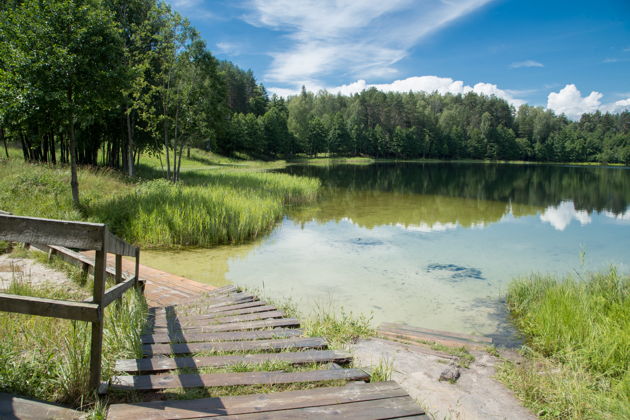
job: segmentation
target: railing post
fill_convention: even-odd
[[[100,385],[103,336],[104,309],[102,303],[105,287],[106,263],[107,250],[106,249],[106,241],[103,240],[102,250],[97,250],[95,255],[94,276],[94,281],[93,302],[99,305],[99,320],[92,323],[91,349],[90,360],[90,389],[97,391]]]
[[[118,284],[122,282],[122,255],[118,254],[116,254],[115,259],[115,270],[116,268],[115,275],[115,283]]]
[[[143,294],[144,292],[144,285],[140,283],[139,271],[140,261],[140,248],[138,247],[135,252],[135,272],[136,286],[140,285],[140,290]]]

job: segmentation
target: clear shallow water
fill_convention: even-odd
[[[180,253],[148,253],[147,263],[216,284],[228,281],[244,286],[264,289],[266,294],[292,297],[303,310],[332,303],[353,311],[373,314],[375,322],[403,322],[423,327],[489,335],[504,339],[512,333],[501,299],[511,278],[534,272],[566,273],[602,269],[614,263],[621,271],[630,271],[630,170],[621,168],[463,164],[459,163],[397,164],[314,166],[291,166],[284,172],[319,177],[325,186],[321,199],[316,205],[293,210],[271,234],[254,244]]]

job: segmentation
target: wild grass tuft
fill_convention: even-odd
[[[583,419],[630,418],[630,320],[630,277],[620,275],[614,268],[607,272],[591,274],[584,279],[569,277],[562,279],[537,275],[514,281],[509,288],[507,302],[515,323],[525,335],[527,341],[526,362],[520,365],[508,363],[503,366],[499,377],[515,391],[541,418],[558,419],[568,418]]]
[[[78,408],[90,407],[94,402],[94,397],[87,387],[89,374],[89,352],[91,328],[89,323],[52,318],[0,312],[0,389],[6,391],[50,401],[68,404]],[[143,296],[134,290],[126,292],[120,305],[113,304],[104,311],[103,380],[107,380],[113,373],[113,366],[117,358],[136,358],[141,355],[140,332],[144,325],[147,311]],[[73,290],[63,289],[53,284],[34,284],[26,279],[15,276],[6,293],[70,300],[81,300],[89,290]]]

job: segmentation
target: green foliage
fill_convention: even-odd
[[[371,317],[346,311],[342,308],[318,306],[315,310],[303,317],[302,326],[308,336],[324,337],[332,348],[342,348],[348,344],[355,343],[359,338],[374,336],[376,332],[371,324]]]
[[[630,414],[630,323],[630,277],[618,274],[614,268],[608,272],[591,274],[585,279],[566,278],[562,279],[537,275],[514,281],[508,290],[508,305],[516,324],[526,337],[528,348],[526,352],[528,363],[522,367],[507,364],[501,376],[515,388],[521,397],[544,418],[624,418]],[[535,369],[536,375],[527,369]]]

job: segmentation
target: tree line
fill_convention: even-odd
[[[237,151],[274,156],[316,155],[324,153],[328,155],[410,159],[416,158],[516,160],[545,161],[630,163],[630,112],[615,114],[597,112],[583,115],[579,121],[574,122],[543,108],[523,105],[516,109],[503,99],[470,93],[463,95],[414,92],[403,93],[393,92],[386,93],[373,88],[350,96],[335,95],[323,90],[315,94],[302,89],[301,93],[284,100],[271,100],[271,107],[276,108],[275,123],[270,125],[270,116],[258,117],[252,114],[236,113],[231,118],[231,141],[221,145],[227,153]]]
[[[303,91],[286,99],[269,94],[253,75],[230,62],[216,60],[191,24],[161,0],[6,0],[0,4],[0,139],[8,156],[7,141],[21,146],[25,160],[70,164],[72,171],[73,196],[79,204],[76,165],[103,165],[117,168],[132,176],[142,153],[159,154],[167,179],[178,181],[183,154],[193,146],[226,154],[265,158],[326,155],[343,156],[368,156],[380,158],[515,159],[546,161],[592,161],[630,163],[630,114],[586,114],[576,123],[543,108],[524,105],[516,109],[502,99],[469,93],[464,95],[416,93],[386,93],[373,89],[349,96]]]

